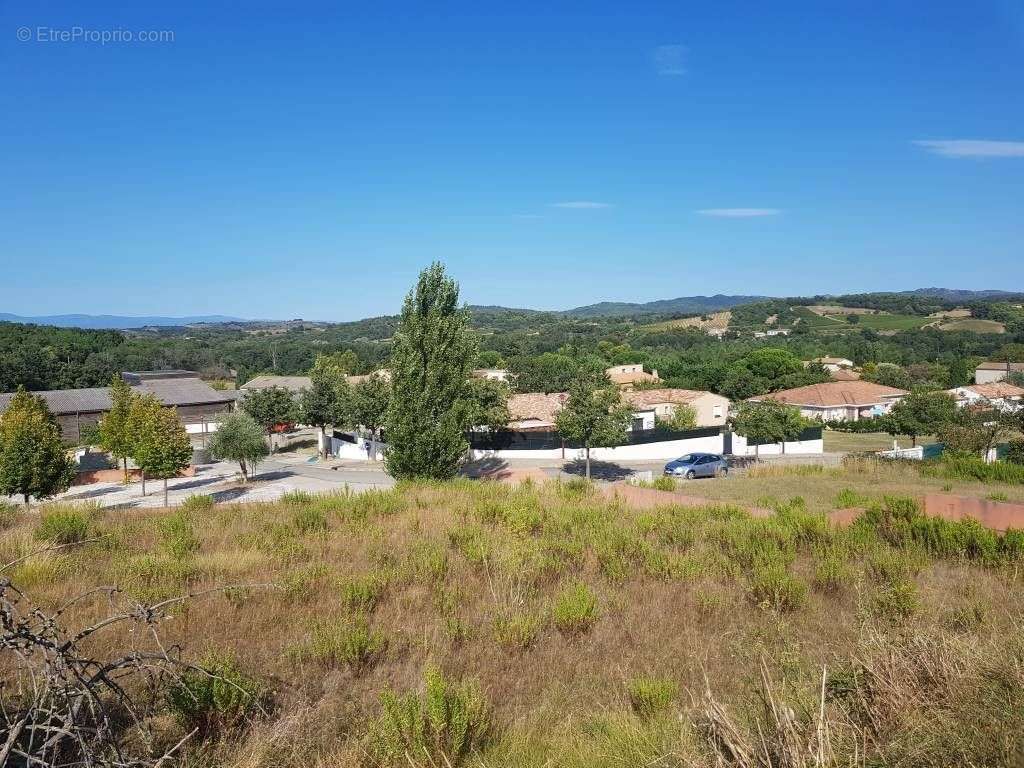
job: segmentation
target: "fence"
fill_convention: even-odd
[[[555,431],[526,431],[502,430],[494,432],[471,432],[466,435],[471,449],[483,451],[510,451],[559,450],[563,449],[574,450],[584,448],[578,441],[566,440]],[[710,427],[679,431],[659,429],[630,431],[626,433],[626,437],[617,447],[715,437],[722,433],[722,427]]]

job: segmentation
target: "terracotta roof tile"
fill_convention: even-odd
[[[788,404],[817,407],[840,406],[866,406],[888,401],[906,395],[907,391],[862,380],[856,381],[835,381],[784,390],[748,399],[754,402],[769,399]]]

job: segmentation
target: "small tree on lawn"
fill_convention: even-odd
[[[374,374],[352,388],[347,411],[349,424],[361,426],[368,431],[372,440],[379,441],[388,411],[392,390],[390,382],[381,375]]]
[[[321,434],[321,453],[325,460],[329,454],[329,447],[326,432],[327,425],[343,425],[346,421],[347,404],[350,397],[350,389],[343,375],[332,368],[316,365],[311,372],[311,386],[302,392],[299,399],[299,418],[303,424],[317,427]]]
[[[294,423],[298,415],[298,409],[294,398],[288,390],[277,386],[273,386],[268,388],[255,390],[247,394],[242,402],[242,409],[251,416],[254,420],[264,431],[273,453],[274,446],[272,429],[277,425]]]
[[[0,418],[0,494],[22,496],[27,507],[31,496],[42,499],[51,497],[67,489],[74,478],[75,466],[63,444],[60,429],[43,399],[20,388]]]
[[[133,400],[137,395],[120,375],[115,374],[112,378],[110,392],[112,407],[99,423],[99,445],[123,465],[123,482],[127,485],[129,481],[127,461],[132,452],[129,422]]]
[[[147,407],[145,420],[140,423],[140,428],[136,435],[137,443],[134,447],[134,459],[142,471],[144,480],[147,476],[163,480],[164,506],[168,504],[168,492],[167,479],[177,475],[190,464],[192,457],[192,446],[186,430],[180,421],[174,408],[161,407],[153,410]]]
[[[453,477],[468,448],[464,433],[469,425],[471,406],[467,393],[467,378],[477,353],[476,340],[469,326],[469,311],[460,307],[458,284],[447,276],[442,265],[436,263],[421,273],[415,287],[405,298],[398,328],[394,336],[390,366],[392,377],[392,395],[385,426],[389,447],[385,459],[389,473],[399,479],[417,478],[446,479]]]
[[[619,391],[612,386],[596,387],[590,380],[580,379],[572,384],[567,401],[556,417],[556,429],[566,439],[580,443],[585,451],[585,476],[589,480],[591,475],[590,448],[621,444],[625,439],[631,416],[631,409],[622,403]]]
[[[944,444],[944,450],[949,452],[969,453],[986,458],[999,442],[1011,436],[1016,432],[1019,425],[1016,414],[1011,414],[990,405],[972,405],[957,409],[952,419],[938,428],[937,432],[938,440]]]
[[[269,451],[260,426],[244,411],[230,413],[222,420],[210,444],[210,452],[214,458],[238,462],[243,478],[246,483],[254,475],[257,463],[268,455]]]
[[[893,436],[906,435],[912,437],[912,443],[915,447],[918,436],[936,432],[954,420],[957,410],[956,403],[951,396],[943,392],[914,392],[904,397],[894,405],[887,416],[888,429]]]
[[[798,409],[770,400],[759,402],[745,402],[740,404],[731,420],[734,431],[744,436],[755,445],[755,457],[759,459],[759,446],[763,443],[781,443],[781,453],[785,453],[785,442],[797,440],[808,424],[808,420],[801,416]]]

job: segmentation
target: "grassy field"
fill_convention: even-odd
[[[815,312],[805,307],[795,307],[794,312],[800,319],[800,323],[816,330],[853,330],[861,328],[866,328],[878,331],[905,330],[920,328],[929,322],[935,322],[927,318],[918,316],[895,314],[858,314],[859,320],[856,324],[849,323],[845,315],[823,315]]]
[[[0,562],[14,561],[48,542],[88,541],[81,546],[32,556],[9,570],[12,581],[43,608],[67,607],[59,620],[74,628],[108,615],[105,595],[67,602],[96,585],[119,585],[118,603],[153,602],[188,591],[199,593],[156,624],[163,647],[180,643],[185,657],[217,672],[215,677],[193,676],[156,697],[146,721],[158,745],[173,744],[194,727],[199,735],[184,743],[181,765],[235,768],[329,766],[627,767],[764,766],[764,760],[736,754],[773,754],[771,765],[1012,766],[1024,760],[1024,592],[1021,588],[1024,538],[1000,538],[969,525],[926,524],[905,501],[890,500],[850,529],[832,529],[820,513],[834,507],[841,488],[914,492],[913,481],[843,469],[834,475],[752,476],[687,485],[739,499],[757,495],[778,508],[776,518],[756,520],[729,506],[632,510],[578,483],[512,486],[464,481],[441,485],[404,485],[392,491],[318,497],[296,494],[277,504],[215,506],[198,502],[178,512],[57,508],[5,514]],[[115,625],[91,637],[87,647],[100,656],[120,649],[153,650],[156,636]],[[14,655],[0,663],[0,674],[11,675]]]
[[[980,333],[992,333],[1001,334],[1005,332],[1005,326],[1001,323],[991,320],[971,318],[959,319],[944,323],[938,326],[940,330],[951,331],[964,331]]]
[[[853,453],[860,452],[890,450],[893,446],[893,437],[886,433],[864,433],[840,432],[827,429],[823,431],[824,450],[828,452]],[[896,441],[901,448],[911,447],[912,441],[909,437],[899,436]],[[920,436],[917,441],[919,445],[935,442],[935,438],[931,436]]]

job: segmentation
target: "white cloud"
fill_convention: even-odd
[[[712,208],[710,209],[702,209],[695,212],[700,215],[709,217],[728,218],[748,218],[774,216],[782,213],[781,209],[769,208]]]
[[[568,209],[601,209],[610,208],[613,206],[607,203],[590,201],[569,201],[550,204],[550,207]]]
[[[1008,141],[973,140],[918,140],[913,143],[931,153],[949,158],[989,158],[1024,157],[1024,142]]]
[[[685,65],[686,48],[680,44],[658,46],[653,50],[652,57],[657,74],[665,76],[681,76],[687,73]]]

